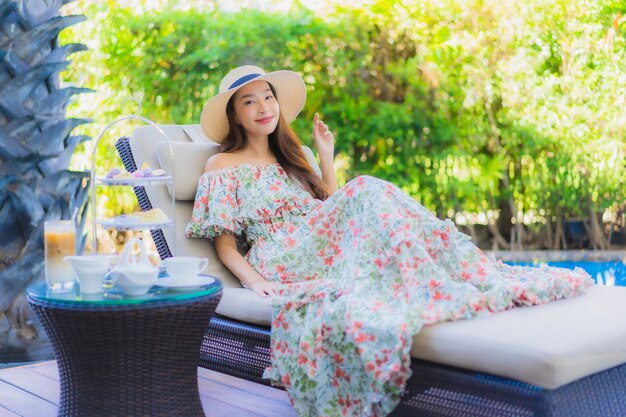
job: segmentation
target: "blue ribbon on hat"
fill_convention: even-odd
[[[258,77],[262,75],[263,74],[248,74],[238,79],[228,87],[228,90],[232,89],[241,85],[246,82]]]

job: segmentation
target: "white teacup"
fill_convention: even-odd
[[[173,283],[182,285],[187,284],[192,284],[197,280],[197,276],[208,266],[208,259],[206,258],[181,256],[179,257],[171,257],[164,260],[166,272],[173,282]]]
[[[86,294],[95,294],[103,292],[103,284],[105,276],[109,269],[112,261],[117,256],[113,255],[86,255],[84,256],[67,256],[63,258],[64,262],[69,262],[76,273],[80,286],[81,293]]]

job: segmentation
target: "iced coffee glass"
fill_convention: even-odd
[[[46,282],[51,290],[55,291],[72,289],[76,278],[71,264],[63,261],[64,257],[76,254],[75,244],[76,240],[75,226],[73,221],[69,220],[59,220],[55,221],[46,221],[44,226],[45,267]]]

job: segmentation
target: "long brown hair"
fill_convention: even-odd
[[[302,142],[285,121],[280,111],[277,127],[269,136],[269,147],[279,163],[289,177],[296,180],[316,198],[324,200],[329,196],[328,190],[322,180],[315,172],[308,161],[302,147]],[[244,128],[236,122],[233,102],[236,94],[231,97],[227,105],[226,110],[229,126],[229,131],[222,144],[221,151],[226,153],[244,149],[247,139]],[[274,96],[278,100],[274,87],[268,82]]]

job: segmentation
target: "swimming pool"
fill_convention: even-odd
[[[572,269],[579,267],[587,271],[594,279],[598,284],[624,286],[626,286],[626,264],[623,260],[602,261],[576,260],[578,261],[505,261],[505,263],[513,265],[538,266],[545,263],[547,265]]]

